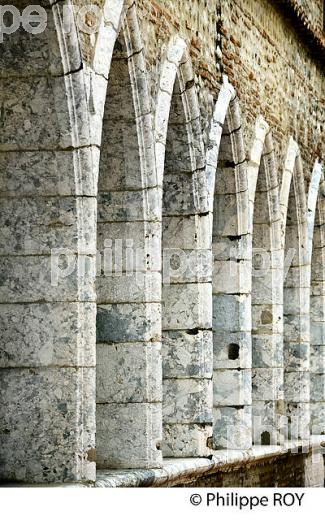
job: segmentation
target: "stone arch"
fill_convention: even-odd
[[[307,210],[302,161],[297,143],[291,138],[289,142],[285,163],[280,193],[280,197],[282,228],[282,247],[284,258],[284,290],[283,298],[284,334],[284,395],[289,439],[304,439],[309,437],[310,415],[310,380],[309,367],[310,345],[309,305],[310,287],[310,270],[308,256],[307,221]]]
[[[209,216],[206,211],[205,161],[199,109],[194,75],[185,43],[181,38],[176,37],[169,43],[160,78],[155,123],[157,169],[158,183],[162,188],[162,237],[163,259],[162,312],[163,385],[163,455],[168,456],[203,456],[208,453],[207,440],[211,435],[212,413],[212,345],[211,322],[211,275],[209,271],[211,255],[208,242]]]
[[[255,133],[248,166],[248,176],[250,184],[250,214],[252,229],[253,263],[252,278],[252,390],[253,412],[253,440],[255,444],[280,444],[283,440],[279,433],[283,425],[283,308],[281,249],[281,219],[279,189],[272,136],[269,127],[261,116],[256,120]]]
[[[41,34],[31,36],[22,29],[17,31],[1,44],[1,86],[0,90],[1,122],[0,159],[1,169],[1,286],[0,290],[1,354],[1,424],[7,433],[1,440],[1,479],[33,483],[81,481],[95,481],[95,332],[94,328],[96,308],[94,287],[95,245],[95,215],[96,207],[94,166],[98,155],[90,136],[87,90],[75,25],[67,36],[62,28],[62,4],[46,5],[48,18],[47,29]],[[16,46],[25,51],[17,55]]]
[[[324,363],[325,355],[325,283],[324,279],[325,259],[324,255],[325,249],[325,223],[324,178],[322,166],[317,160],[312,173],[308,196],[308,233],[309,247],[308,254],[310,259],[311,271],[310,318],[310,338],[311,342],[310,349],[310,373],[311,393],[310,397],[311,417],[311,435],[323,435],[325,432],[325,417],[324,413],[325,405]]]
[[[215,448],[245,449],[251,446],[251,265],[251,233],[249,221],[249,196],[246,159],[244,148],[239,101],[233,88],[225,77],[215,108],[207,154],[207,177],[209,209],[213,208],[213,224],[210,228],[213,256],[213,336],[214,350],[213,354],[214,372],[213,378],[214,418],[213,444]]]
[[[98,187],[98,205],[97,244],[100,257],[97,274],[97,463],[99,468],[151,468],[161,466],[161,399],[161,333],[160,310],[161,291],[160,204],[156,177],[154,140],[148,81],[142,44],[135,5],[133,4],[124,17],[119,35],[115,44],[110,67],[104,112]]]

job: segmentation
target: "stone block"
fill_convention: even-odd
[[[131,303],[160,303],[161,299],[161,275],[157,272],[129,272],[131,273],[112,274],[108,273],[107,275],[97,276],[96,283],[97,300],[98,304]],[[105,271],[105,265],[103,267]]]
[[[290,371],[308,371],[310,364],[310,345],[307,343],[301,344],[289,343],[285,345],[284,354],[284,366],[285,370]]]
[[[279,368],[283,366],[283,339],[281,335],[274,334],[270,335],[264,334],[258,335],[252,334],[252,359],[253,367],[258,368],[274,368],[278,367]]]
[[[130,270],[130,266],[136,271],[160,271],[161,267],[161,241],[160,237],[161,231],[160,223],[156,222],[114,222],[110,223],[98,223],[97,230],[97,249],[102,254],[111,252],[113,258],[112,261],[113,271],[117,272]]]
[[[97,309],[97,341],[100,343],[114,343],[150,341],[159,341],[161,334],[161,312],[159,304],[135,304],[121,304],[99,305]]]
[[[212,332],[194,329],[186,331],[164,331],[162,338],[162,348],[163,374],[165,378],[190,378],[194,377],[201,378],[212,378],[213,351],[212,340]]]
[[[251,292],[251,261],[225,261],[219,260],[214,262],[213,271],[213,293],[216,294],[220,293],[225,294],[239,294],[237,293],[248,294]]]
[[[32,304],[13,304],[0,306],[0,367],[43,367],[50,366],[80,367],[95,366],[95,353],[96,329],[95,325],[96,307],[95,303],[36,303]]]
[[[0,254],[5,255],[51,254],[52,249],[68,249],[70,253],[77,253],[82,248],[84,254],[96,255],[96,199],[89,197],[78,198],[66,197],[13,198],[2,199],[1,205],[0,228]]]
[[[286,439],[285,431],[286,419],[284,415],[285,411],[285,404],[283,399],[275,401],[253,401],[252,411],[253,409],[253,441],[255,445],[281,445]]]
[[[251,368],[252,348],[250,332],[229,332],[216,329],[213,333],[213,341],[214,345],[213,352],[214,370],[222,369]]]
[[[284,344],[292,342],[297,343],[308,343],[310,335],[310,319],[309,315],[288,315],[284,314]]]
[[[164,457],[177,457],[181,458],[192,457],[207,457],[211,454],[211,450],[207,447],[208,440],[212,435],[212,426],[205,424],[165,424],[163,427],[163,438],[162,449]]]
[[[98,222],[123,222],[160,220],[161,214],[161,194],[159,188],[150,188],[150,189],[135,191],[113,191],[105,193],[100,193],[98,197]]]
[[[252,368],[252,392],[254,401],[270,401],[283,400],[284,396],[283,391],[283,368]]]
[[[52,251],[52,256],[32,256],[0,257],[0,303],[38,302],[85,301],[95,301],[95,258],[83,255],[77,257],[69,252],[65,255],[61,250],[57,256]]]
[[[324,374],[325,372],[325,345],[315,345],[311,344],[310,349],[310,372],[313,373],[320,373]]]
[[[19,193],[19,197],[40,196],[45,196],[49,197],[54,195],[69,196],[83,195],[88,196],[97,196],[97,182],[99,158],[99,151],[97,147],[93,146],[70,151],[15,151],[0,153],[0,177],[1,181],[0,190],[1,195],[14,197]],[[76,182],[75,169],[76,164],[83,166],[78,170],[79,182]]]
[[[194,423],[212,423],[212,381],[207,379],[163,379],[163,424]]]
[[[250,449],[252,445],[252,411],[251,406],[242,406],[240,407],[222,407],[213,409],[214,426],[213,427],[213,443],[215,449],[228,449],[243,450]]]
[[[252,383],[251,370],[249,369],[235,370],[229,369],[227,370],[215,370],[213,376],[213,399],[214,407],[233,406],[239,406],[250,405],[252,401],[252,396],[251,391]]]
[[[311,434],[314,435],[325,435],[325,402],[311,402],[310,406],[311,416]]]
[[[310,374],[310,398],[311,402],[325,402],[325,374],[312,374],[314,373]]]
[[[170,249],[168,248],[163,250],[163,280],[164,284],[175,283],[191,283],[198,282],[205,283],[212,282],[212,261],[211,250],[198,250]]]
[[[212,313],[211,306],[211,295],[212,289],[211,284],[199,284],[179,284],[164,286],[162,298],[162,316],[163,330],[187,330],[199,328],[200,329],[211,329],[211,317]]]
[[[96,397],[97,403],[103,404],[107,403],[156,402],[161,402],[162,396],[162,384],[161,355],[160,344],[156,344],[151,343],[113,344],[97,344],[97,352]]]
[[[284,386],[285,400],[290,403],[308,403],[310,399],[310,376],[309,372],[300,372],[296,371],[294,372],[285,372],[284,377]]]
[[[95,481],[95,368],[53,368],[2,369],[0,399],[0,417],[2,428],[0,447],[0,469],[1,479],[29,483],[58,483],[82,481]]]
[[[286,412],[286,416],[288,419],[288,438],[291,440],[301,440],[310,438],[310,405],[307,401],[302,403],[287,403]]]
[[[198,249],[209,249],[210,245],[209,235],[209,231],[211,223],[211,215],[209,214],[204,216],[199,215],[189,216],[175,216],[169,217],[165,216],[163,219],[163,239],[162,237],[163,249],[181,249],[187,250]]]
[[[137,469],[158,468],[162,466],[161,443],[162,437],[161,414],[161,404],[135,403],[127,404],[98,404],[96,410],[97,468],[102,469],[106,468],[113,469]]]
[[[242,332],[251,330],[251,299],[250,295],[213,295],[213,330],[226,330],[230,332]]]

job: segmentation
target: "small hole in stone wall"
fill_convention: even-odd
[[[238,344],[232,343],[228,345],[228,359],[231,360],[237,360],[239,357],[239,350],[240,348]]]
[[[261,434],[261,445],[266,446],[272,445],[271,444],[271,437],[269,432],[266,431]]]
[[[161,444],[159,440],[156,444],[156,448],[157,450],[161,450]]]

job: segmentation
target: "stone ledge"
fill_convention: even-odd
[[[95,487],[157,487],[174,486],[180,483],[185,484],[199,477],[208,475],[219,470],[226,471],[230,471],[243,465],[260,461],[269,461],[287,454],[292,451],[293,456],[304,452],[308,453],[315,448],[325,447],[325,436],[312,436],[310,442],[304,441],[295,442],[291,441],[286,442],[283,446],[255,446],[248,450],[226,450],[214,451],[213,455],[209,458],[165,459],[163,463],[163,468],[159,469],[145,470],[105,470],[97,471],[97,479]]]

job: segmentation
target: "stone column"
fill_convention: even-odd
[[[85,78],[80,68],[81,58],[76,34],[73,29],[67,42],[58,24],[61,5],[47,10],[48,26],[42,34],[31,36],[21,28],[1,43],[0,65],[1,69],[0,89],[1,125],[0,150],[1,199],[0,246],[0,319],[1,347],[0,408],[1,412],[0,475],[1,480],[35,483],[95,481],[95,274],[96,168],[99,154],[90,139],[87,114],[88,110],[84,88]],[[57,38],[64,42],[65,56],[61,55]]]

